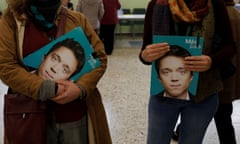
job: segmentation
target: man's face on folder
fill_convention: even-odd
[[[160,76],[160,80],[164,88],[166,93],[171,96],[180,98],[181,97],[183,98],[188,95],[187,94],[190,83],[192,79],[192,75],[190,71],[184,68],[184,62],[183,64],[184,58],[180,57],[172,56],[167,56],[160,61],[160,67],[159,72]]]
[[[44,79],[48,79],[56,81],[56,80],[65,79],[69,79],[72,74],[76,71],[77,65],[77,61],[75,56],[72,50],[71,50],[66,47],[63,47],[63,46],[53,51],[46,56],[45,57],[39,68],[38,73],[38,75],[42,77]]]

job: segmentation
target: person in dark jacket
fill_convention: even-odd
[[[189,56],[185,58],[184,63],[185,68],[191,71],[199,72],[199,78],[196,96],[189,100],[184,101],[172,98],[166,98],[150,96],[150,98],[148,113],[148,127],[147,144],[169,144],[171,139],[172,133],[178,118],[181,114],[181,124],[179,130],[179,144],[202,144],[202,143],[206,130],[216,111],[218,106],[218,94],[223,88],[219,69],[222,63],[230,59],[234,55],[235,49],[231,31],[231,27],[226,9],[223,0],[203,0],[199,1],[193,0],[151,0],[148,6],[145,18],[143,41],[143,46],[138,56],[143,64],[149,65],[158,58],[163,56],[171,49],[168,43],[153,43],[153,35],[170,35],[193,36],[200,36],[204,38],[203,54],[200,56]],[[224,40],[215,49],[212,44],[216,42],[212,40],[216,34]]]
[[[120,4],[119,0],[103,0],[104,10],[104,14],[100,22],[100,37],[104,44],[104,47],[107,55],[111,55],[113,51],[114,47],[114,34],[115,28],[118,22],[118,18],[117,11],[121,8],[121,4]]]
[[[219,139],[220,144],[236,144],[236,137],[234,127],[232,123],[232,119],[231,117],[233,110],[233,101],[240,98],[239,88],[240,84],[240,63],[239,65],[240,57],[240,26],[239,28],[240,22],[240,15],[239,11],[235,8],[235,4],[233,0],[225,0],[226,7],[228,11],[229,19],[230,17],[230,24],[231,22],[233,36],[237,50],[236,55],[232,58],[232,62],[236,68],[236,73],[230,77],[226,79],[223,80],[224,89],[219,94],[219,106],[217,111],[214,117],[215,122]]]

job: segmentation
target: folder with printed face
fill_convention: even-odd
[[[185,84],[181,83],[181,79],[183,79],[183,76],[187,71],[184,67],[181,61],[181,59],[176,59],[176,61],[175,62],[173,58],[168,61],[168,62],[170,66],[168,67],[166,63],[167,58],[163,62],[160,58],[161,63],[161,67],[159,65],[158,74],[155,65],[156,61],[155,60],[152,64],[151,73],[150,96],[156,95],[162,92],[163,94],[168,88],[168,92],[172,90],[172,93],[176,92],[177,94],[177,89],[182,87],[186,89],[186,88]],[[165,42],[169,44],[171,46],[183,48],[186,53],[190,53],[190,56],[197,56],[202,55],[203,42],[203,38],[202,37],[192,36],[178,36],[158,35],[154,35],[153,38],[153,43],[158,43]],[[190,72],[190,77],[188,81],[187,88],[189,93],[191,93],[191,96],[195,96],[197,91],[198,80],[199,74],[198,72]],[[178,64],[182,64],[181,66],[177,66],[173,66]],[[180,54],[175,54],[178,55],[182,55]],[[165,65],[162,63],[165,62]],[[178,58],[182,57],[178,56]],[[180,53],[182,52],[177,52]],[[170,61],[172,60],[173,62]],[[164,80],[167,79],[166,81]]]
[[[95,57],[95,55],[94,50],[92,46],[89,42],[86,36],[81,27],[76,27],[76,28],[61,36],[43,47],[23,58],[23,62],[26,66],[32,68],[30,69],[34,69],[38,70],[39,67],[42,62],[45,55],[50,51],[53,46],[59,42],[63,41],[67,39],[72,39],[80,44],[83,49],[85,58],[85,61],[82,68],[81,68],[80,72],[79,72],[75,74],[70,77],[70,80],[76,81],[79,77],[86,73],[87,73],[100,66],[100,62],[98,58]]]

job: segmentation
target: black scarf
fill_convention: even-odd
[[[43,28],[45,30],[49,30],[55,27],[55,23],[54,22],[57,16],[57,12],[61,4],[61,0],[34,0],[30,2],[29,6],[29,10],[34,23],[41,28]]]
[[[171,14],[168,3],[165,1],[158,1],[156,0],[156,2],[153,9],[152,24],[152,31],[153,35],[168,35],[170,34],[172,29],[171,28],[173,24],[173,20],[171,16]]]

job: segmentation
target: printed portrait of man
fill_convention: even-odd
[[[53,45],[51,49],[49,51],[44,57],[42,62],[41,63],[37,72],[38,75],[44,79],[54,80],[54,81],[62,79],[68,79],[73,75],[76,73],[80,72],[84,64],[85,60],[84,51],[80,44],[76,41],[75,41],[71,38],[69,38],[62,41],[60,41]]]
[[[158,77],[158,78],[164,89],[161,94],[165,97],[176,98],[176,99],[189,100],[192,95],[189,91],[189,87],[191,82],[193,78],[193,72],[188,70],[184,67],[184,58],[192,55],[187,50],[179,46],[175,45],[171,45],[170,47],[170,51],[169,51],[163,56],[156,60],[155,65],[156,70]]]

